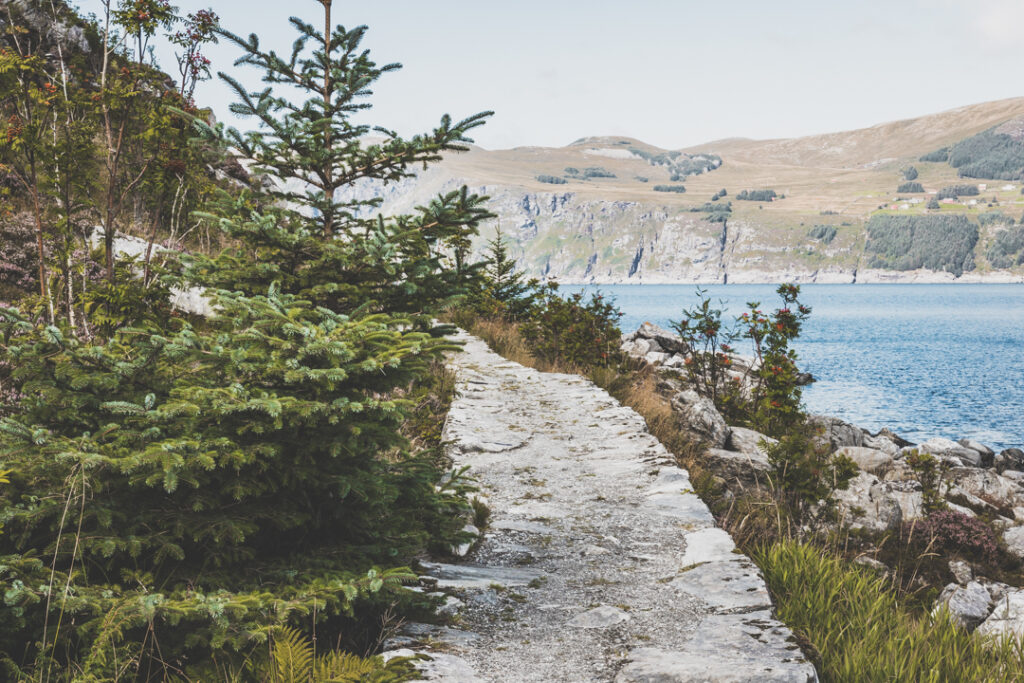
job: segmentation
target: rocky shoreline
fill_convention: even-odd
[[[794,270],[778,271],[744,270],[732,272],[714,278],[698,277],[691,279],[656,275],[613,278],[603,277],[558,279],[559,283],[566,286],[637,285],[673,285],[778,284],[787,282],[798,284],[1024,284],[1024,275],[1003,271],[981,273],[969,272],[957,277],[951,273],[923,269],[908,271],[899,271],[876,269],[844,270],[840,268],[810,271]]]
[[[925,494],[939,495],[949,510],[970,520],[984,515],[1001,539],[1005,553],[1024,561],[1024,450],[1012,447],[998,452],[974,440],[935,438],[914,444],[885,429],[874,433],[831,416],[815,415],[810,418],[820,427],[821,439],[833,453],[850,458],[860,470],[846,489],[835,493],[841,525],[853,530],[882,533],[899,530],[905,523],[923,521],[927,516]],[[655,367],[660,378],[659,389],[669,396],[682,425],[707,446],[706,462],[729,495],[763,484],[772,467],[761,445],[775,440],[750,429],[729,425],[711,402],[688,387],[680,370],[685,364],[684,346],[678,336],[647,322],[636,331],[623,336],[622,351]],[[1024,589],[975,575],[973,566],[962,558],[950,561],[950,572],[955,580],[946,585],[935,606],[945,605],[965,628],[989,635],[1024,635]],[[935,483],[922,483],[922,474],[907,461],[917,454],[929,454],[937,464]],[[742,378],[755,365],[751,359],[735,355],[731,374]],[[884,572],[889,568],[867,556],[862,561]]]

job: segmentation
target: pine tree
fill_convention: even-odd
[[[518,271],[515,260],[509,257],[504,235],[498,227],[494,238],[488,242],[488,252],[484,261],[485,267],[483,276],[484,286],[482,297],[484,307],[497,309],[489,312],[514,321],[527,317],[537,296],[537,282],[533,280],[526,281],[522,272]]]
[[[354,122],[351,118],[371,107],[365,100],[378,78],[400,67],[396,64],[377,65],[360,46],[367,27],[331,29],[331,0],[323,0],[325,33],[294,17],[291,21],[299,35],[288,58],[262,49],[255,34],[246,39],[225,31],[222,36],[245,51],[238,63],[260,68],[268,88],[249,93],[234,77],[220,74],[240,100],[231,108],[236,114],[255,120],[259,129],[247,134],[229,130],[228,139],[251,164],[252,173],[268,178],[255,195],[225,204],[209,217],[245,246],[211,261],[197,261],[191,277],[208,284],[262,295],[273,282],[285,293],[294,294],[337,312],[413,314],[423,326],[444,305],[467,291],[473,269],[459,262],[467,241],[490,214],[483,206],[485,198],[468,192],[465,187],[438,197],[410,215],[384,217],[378,213],[382,198],[354,199],[349,189],[367,183],[389,184],[413,176],[413,167],[439,160],[443,154],[467,150],[467,133],[483,123],[492,112],[479,113],[454,124],[446,114],[433,132],[404,139],[391,130]],[[281,85],[308,97],[299,105],[274,90]]]

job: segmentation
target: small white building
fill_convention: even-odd
[[[1018,187],[1012,184],[1008,184],[1001,187],[1002,191],[1015,191]]]

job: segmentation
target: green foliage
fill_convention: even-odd
[[[767,316],[756,302],[748,303],[748,311],[739,316],[734,327],[723,325],[721,309],[713,308],[704,290],[698,290],[699,305],[683,311],[682,320],[671,324],[685,345],[687,358],[685,365],[687,375],[699,393],[711,399],[730,422],[748,424],[771,436],[781,436],[804,422],[796,354],[790,345],[799,336],[803,323],[812,311],[799,302],[799,286],[782,284],[777,290],[783,305]],[[733,365],[734,345],[738,339],[750,340],[754,363],[742,376],[730,373]]]
[[[1016,639],[988,640],[960,629],[945,610],[932,617],[915,614],[887,587],[886,580],[809,545],[785,541],[760,550],[754,556],[776,601],[777,614],[811,649],[823,681],[1016,681],[1024,667],[1024,653]]]
[[[271,630],[269,657],[265,660],[250,666],[258,680],[279,683],[307,683],[311,681],[327,683],[399,683],[415,680],[418,676],[411,657],[397,657],[385,662],[380,656],[364,658],[351,654],[334,650],[317,655],[313,644],[302,631],[294,628],[279,627]]]
[[[919,157],[921,162],[946,162],[949,158],[949,147],[944,147]]]
[[[948,186],[941,189],[936,196],[936,199],[940,200],[948,198],[957,199],[962,196],[975,196],[979,195],[979,189],[976,185],[958,184],[959,185]]]
[[[1024,141],[1014,136],[998,132],[996,127],[960,141],[950,148],[948,160],[949,164],[957,169],[960,177],[991,179],[1020,180],[1024,175]]]
[[[908,182],[910,181],[900,184],[897,190],[898,193],[922,193],[925,191],[923,185],[919,182]]]
[[[484,261],[484,268],[482,272],[482,289],[470,297],[468,303],[475,313],[486,318],[496,318],[511,322],[523,320],[532,315],[538,295],[537,291],[538,285],[536,280],[526,280],[522,272],[516,270],[516,261],[509,257],[505,238],[499,227],[494,238],[488,242],[488,253]]]
[[[913,181],[917,179],[919,174],[917,169],[913,166],[909,166],[902,171],[903,177],[905,181]]]
[[[574,167],[567,167],[563,170],[566,174],[574,177],[580,175],[580,171]]]
[[[618,326],[622,313],[600,293],[595,293],[586,301],[582,292],[573,293],[565,297],[559,296],[557,283],[548,283],[539,289],[533,315],[521,325],[522,336],[529,344],[531,353],[538,359],[552,365],[586,370],[591,368],[608,366],[618,360],[621,332]]]
[[[566,184],[568,181],[564,178],[556,176],[546,175],[539,175],[535,178],[539,182],[549,184]]]
[[[978,227],[961,214],[936,214],[920,216],[905,216],[875,215],[870,218],[867,224],[868,238],[865,249],[871,267],[898,270],[911,270],[919,268],[950,272],[957,276],[974,268],[974,249],[979,237]]]
[[[830,244],[837,234],[837,228],[832,225],[816,225],[808,232],[808,236],[825,244]]]
[[[929,513],[945,509],[948,507],[945,499],[940,490],[941,484],[941,474],[947,467],[931,454],[914,449],[906,457],[906,462],[911,468],[922,487],[923,509]]]
[[[723,162],[720,156],[706,153],[691,155],[676,151],[656,153],[635,147],[630,147],[629,151],[635,155],[644,159],[653,166],[662,166],[667,167],[671,181],[675,182],[684,180],[691,175],[699,175],[719,168]]]
[[[657,192],[686,193],[686,188],[682,185],[668,185],[660,184],[653,186],[653,190]]]
[[[1019,225],[1015,227],[1010,227],[997,233],[994,240],[986,252],[986,257],[991,265],[995,268],[1010,268],[1015,266],[1024,265],[1024,225]]]
[[[984,212],[978,215],[978,222],[980,226],[985,226],[997,224],[1004,225],[1013,225],[1016,221],[1011,217],[1007,216],[1000,211],[996,210]]]
[[[615,178],[616,174],[602,167],[588,167],[583,170],[582,176],[585,178]]]
[[[855,463],[847,457],[832,454],[829,445],[815,439],[812,428],[804,422],[790,425],[776,443],[762,443],[763,447],[774,470],[772,481],[777,496],[781,497],[796,519],[806,523],[809,512],[814,509],[817,517],[828,516],[834,506],[831,498],[833,491],[846,489],[849,482],[859,471]]]
[[[772,189],[765,189],[761,190],[742,190],[736,197],[737,200],[747,201],[770,202],[777,198],[776,192]]]

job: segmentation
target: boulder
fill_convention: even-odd
[[[833,450],[848,446],[860,447],[864,445],[864,431],[858,427],[835,417],[822,415],[811,415],[807,421],[821,430],[821,439],[825,442],[830,444]]]
[[[1005,464],[1006,469],[1018,471],[1024,471],[1024,450],[1017,448],[1008,448],[998,454]]]
[[[983,460],[981,453],[972,449],[963,446],[949,439],[938,437],[927,440],[916,447],[919,452],[928,453],[953,465],[961,464],[972,467],[981,467]]]
[[[944,605],[948,610],[952,618],[961,626],[971,632],[988,618],[992,608],[992,599],[988,590],[981,584],[971,580],[965,587],[954,583],[947,585],[940,595],[933,610],[933,615]]]
[[[895,443],[898,448],[916,445],[911,442],[904,439],[888,428],[884,428],[872,436],[875,438],[885,438]]]
[[[768,475],[772,470],[766,455],[759,451],[738,452],[712,448],[707,450],[704,457],[709,470],[716,476],[722,478],[728,488],[737,487],[744,488],[766,484]]]
[[[669,354],[662,352],[650,351],[644,357],[644,359],[648,364],[657,366],[662,364],[670,358]]]
[[[962,446],[974,450],[980,453],[985,457],[990,458],[995,455],[994,451],[990,448],[972,439],[964,438],[957,442]]]
[[[886,471],[890,468],[894,460],[893,455],[888,454],[883,451],[872,448],[851,446],[845,446],[837,450],[836,455],[844,455],[850,459],[863,471],[881,476]]]
[[[994,511],[1007,510],[1017,507],[1024,507],[1024,493],[1015,481],[1000,475],[993,470],[970,467],[955,467],[946,472],[944,477],[947,487],[946,497],[961,495],[974,506],[989,508]]]
[[[959,584],[965,586],[973,581],[974,577],[972,568],[969,563],[963,560],[951,560],[948,565],[951,573]]]
[[[983,635],[998,637],[1008,635],[1019,637],[1024,636],[1024,589],[1007,589],[1002,599],[997,601],[989,617],[978,627],[976,632]]]
[[[730,437],[727,444],[727,449],[744,453],[759,453],[764,454],[764,451],[759,444],[763,441],[769,444],[775,444],[779,441],[754,430],[739,427],[731,427]]]
[[[1003,539],[1006,545],[1007,550],[1011,555],[1024,560],[1024,526],[1014,526],[1007,529],[1003,532]]]
[[[892,490],[891,495],[895,499],[901,510],[903,521],[908,522],[917,520],[926,516],[926,512],[924,508],[923,495],[921,490]]]
[[[731,431],[729,427],[710,399],[699,395],[693,389],[676,394],[671,401],[671,406],[678,415],[683,427],[687,429],[712,448],[723,448],[728,441]]]
[[[875,435],[865,434],[863,441],[863,446],[869,448],[879,450],[892,456],[896,456],[899,453],[900,447],[895,441],[887,436],[881,435]]]
[[[898,528],[902,524],[903,518],[901,505],[887,484],[879,480],[877,476],[866,472],[861,472],[850,481],[847,489],[834,491],[833,497],[837,504],[841,522],[853,529],[866,529],[871,531],[882,532]]]
[[[671,353],[685,353],[687,350],[686,346],[679,336],[662,328],[659,326],[649,322],[645,322],[638,329],[636,333],[637,337],[653,341],[661,350]]]

